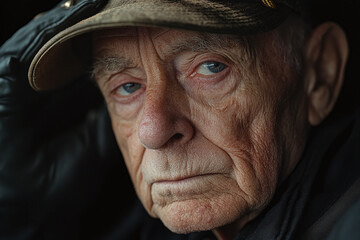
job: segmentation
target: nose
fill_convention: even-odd
[[[158,86],[154,88],[146,90],[146,94],[145,101],[140,121],[138,127],[138,136],[142,145],[149,149],[159,149],[166,146],[183,145],[189,141],[193,137],[194,131],[193,127],[190,121],[181,110],[183,102],[176,99],[174,96],[169,89]]]

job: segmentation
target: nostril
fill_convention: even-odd
[[[174,140],[177,140],[182,138],[184,136],[182,134],[178,133],[176,133],[173,137]]]
[[[181,141],[182,138],[183,140],[184,135],[180,133],[177,133],[175,134],[171,137],[167,143],[168,144],[167,146],[174,144],[175,144]]]

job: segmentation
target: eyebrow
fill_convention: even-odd
[[[116,56],[108,55],[110,56],[105,56],[93,58],[93,62],[91,71],[91,75],[93,79],[101,72],[103,71],[108,72],[121,71],[132,66],[134,66],[134,64],[131,60],[121,56]]]

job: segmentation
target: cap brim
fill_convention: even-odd
[[[28,75],[31,87],[38,91],[43,90],[52,90],[60,87],[75,79],[89,70],[88,63],[85,59],[92,56],[85,57],[71,39],[78,38],[77,42],[82,41],[91,44],[91,37],[83,34],[102,29],[121,27],[137,26],[146,27],[164,27],[223,34],[248,35],[267,31],[276,27],[286,18],[280,9],[274,9],[264,6],[259,0],[259,3],[250,2],[250,3],[228,1],[231,8],[225,4],[214,3],[210,4],[188,4],[170,2],[166,3],[160,3],[160,1],[148,2],[132,2],[114,7],[108,6],[101,12],[74,25],[59,33],[47,42],[39,51],[34,58],[31,64]],[[78,37],[82,36],[81,41]]]

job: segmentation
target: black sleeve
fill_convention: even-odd
[[[122,210],[118,201],[125,201],[118,192],[131,190],[123,163],[112,132],[107,112],[97,88],[85,76],[64,89],[49,93],[38,93],[30,89],[27,78],[27,70],[34,55],[44,42],[66,27],[94,13],[100,8],[103,1],[95,0],[84,0],[68,10],[58,6],[41,17],[32,21],[21,29],[0,48],[0,239],[82,239],[89,231],[88,227],[94,227],[91,231],[94,236],[112,227]],[[110,216],[104,212],[110,209],[114,212]]]

